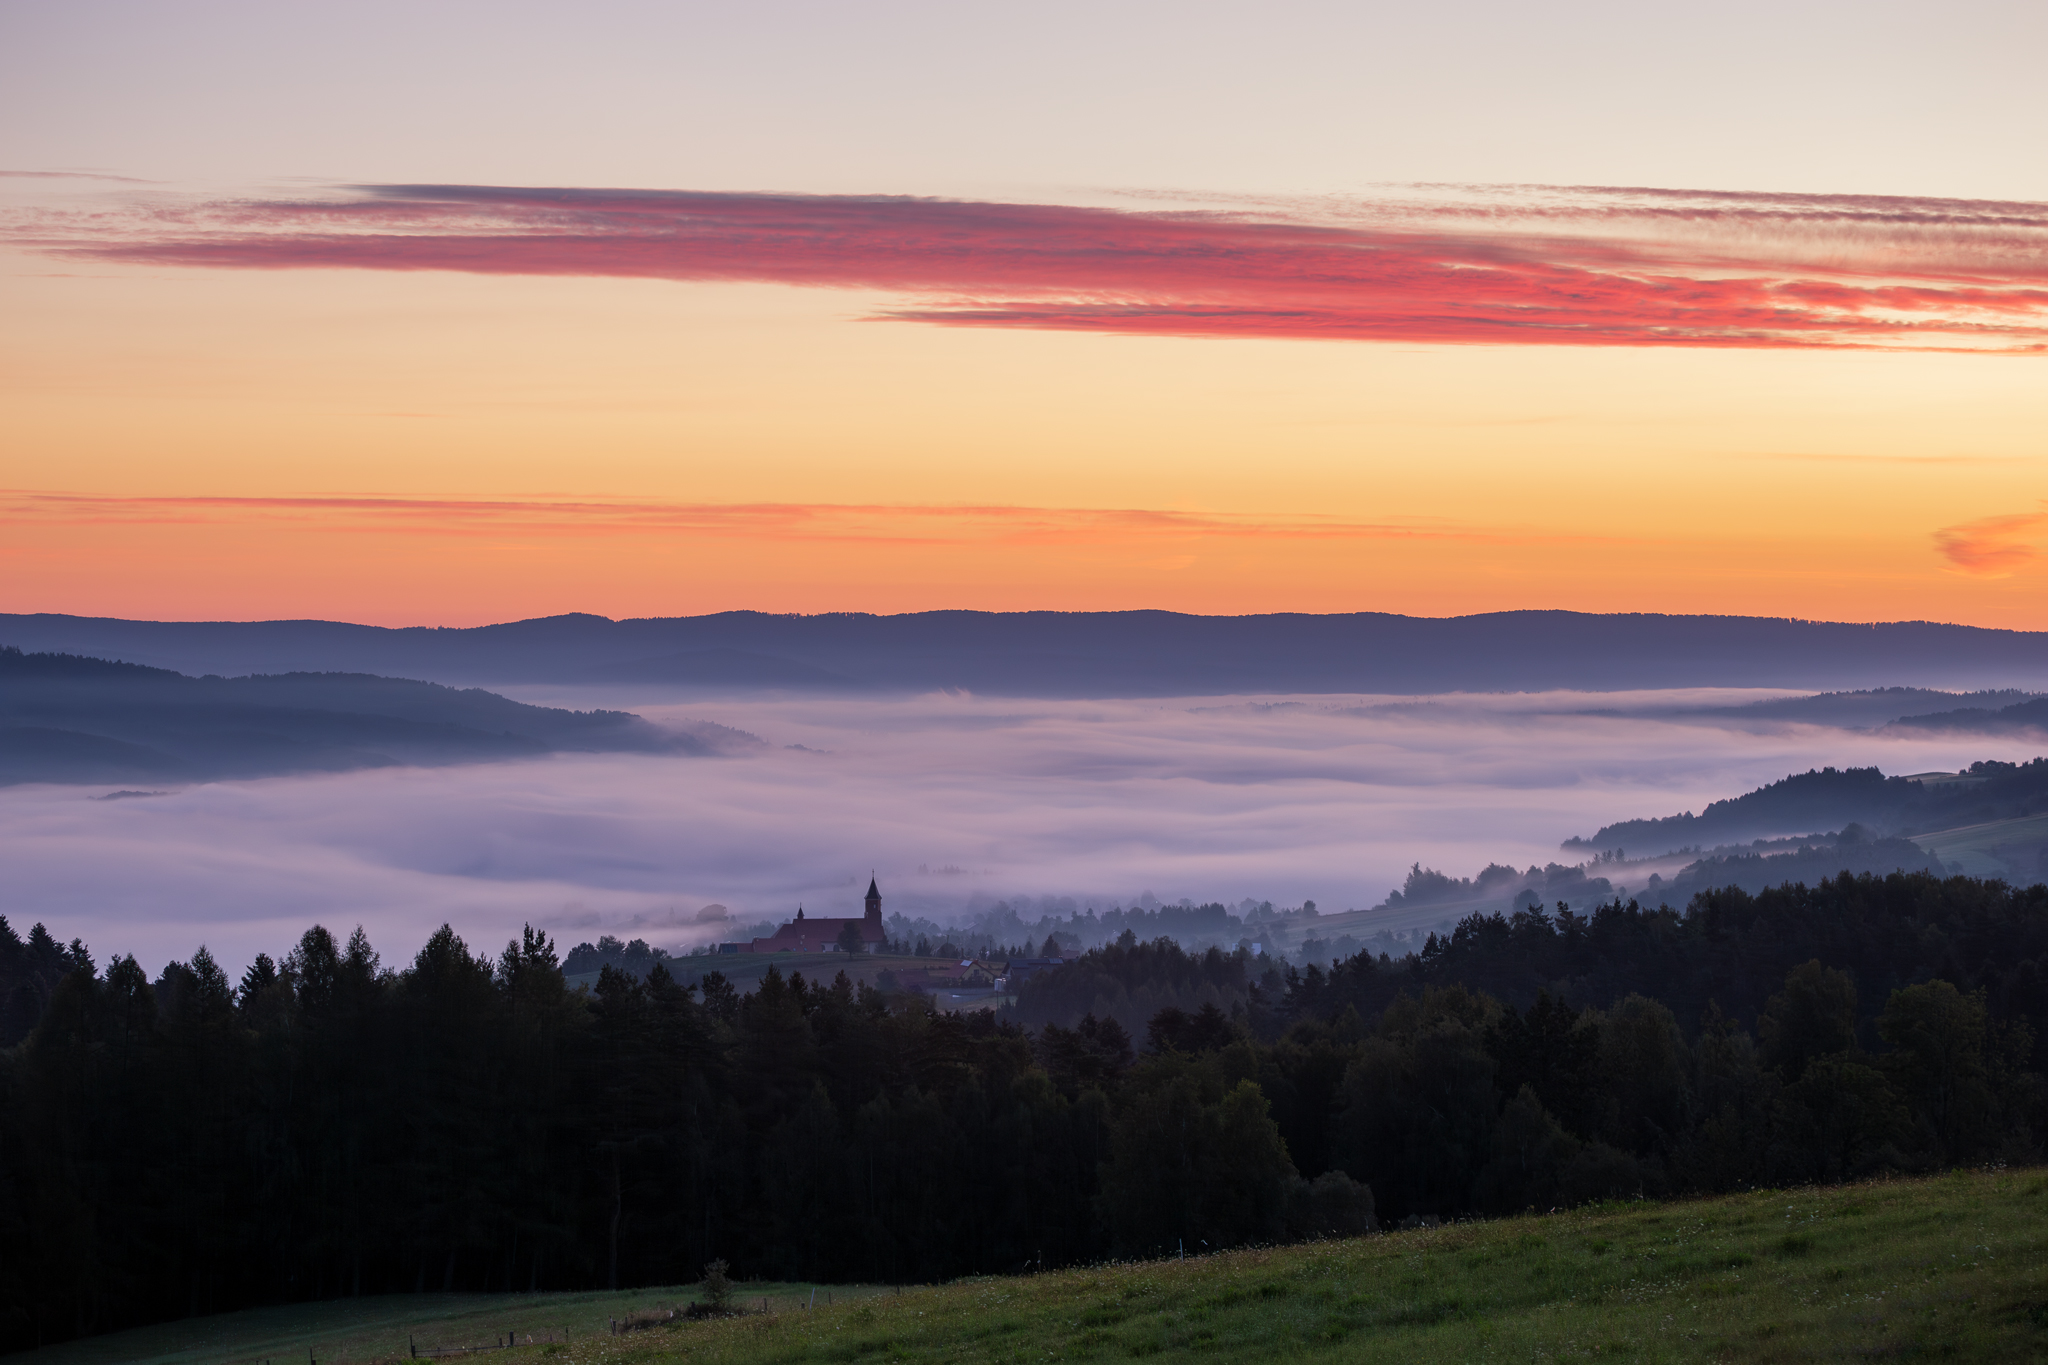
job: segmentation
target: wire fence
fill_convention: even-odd
[[[412,1359],[451,1358],[528,1346],[569,1342],[573,1335],[567,1327],[542,1331],[513,1331],[498,1335],[492,1341],[461,1345],[421,1344],[416,1333],[408,1333],[407,1354]],[[638,1312],[627,1318],[611,1318],[604,1326],[584,1335],[621,1335],[687,1317],[685,1311],[680,1307]],[[760,1296],[757,1309],[753,1297],[736,1295],[732,1303],[737,1312],[768,1314],[783,1309],[803,1312],[819,1306],[821,1290],[812,1289],[807,1296],[800,1296],[792,1303],[777,1303],[772,1296]],[[313,1348],[308,1348],[307,1365],[320,1365]],[[833,1301],[831,1290],[824,1290],[823,1303],[828,1307]],[[263,1365],[274,1365],[269,1358]]]

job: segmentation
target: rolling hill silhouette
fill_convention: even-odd
[[[1892,686],[2043,689],[2048,683],[2048,634],[1917,622],[1846,624],[1769,618],[1521,611],[1438,619],[1384,614],[1197,616],[1158,611],[1076,613],[937,611],[888,616],[842,613],[801,616],[749,612],[622,620],[574,614],[469,628],[387,628],[321,621],[155,622],[54,615],[0,615],[0,640],[28,649],[120,658],[195,673],[365,672],[471,683],[671,682],[681,686],[929,690],[946,687],[1017,696],[1149,696],[1252,692],[1427,692],[1747,686],[1827,690]]]
[[[439,765],[525,757],[557,751],[710,753],[745,737],[701,725],[693,734],[667,731],[627,712],[580,712],[522,704],[489,692],[365,674],[315,673],[194,678],[166,669],[86,657],[0,648],[0,783],[174,781],[402,765]]]

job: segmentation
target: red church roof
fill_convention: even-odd
[[[792,921],[786,923],[771,936],[753,939],[744,952],[820,952],[836,950],[840,936],[849,924],[859,931],[865,951],[875,951],[886,939],[880,908],[880,893],[873,878],[865,898],[866,914],[860,917],[828,917],[806,918],[801,907]]]
[[[884,941],[885,930],[863,918],[833,918],[820,917],[795,920],[785,924],[772,936],[752,940],[749,952],[820,952],[834,949],[845,926],[852,925],[860,930],[864,944],[873,945]]]

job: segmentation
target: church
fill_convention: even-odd
[[[841,937],[848,925],[855,927],[860,935],[864,952],[878,952],[885,938],[881,910],[881,895],[872,876],[865,900],[865,915],[859,918],[806,917],[800,907],[794,920],[784,924],[773,936],[755,938],[740,951],[759,953],[797,952],[812,953],[839,950]]]

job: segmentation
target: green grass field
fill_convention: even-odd
[[[1960,865],[1968,875],[2004,878],[2022,887],[2041,880],[2048,869],[2041,861],[2042,852],[2048,849],[2048,815],[2034,815],[1915,835],[1913,842],[1944,860]]]
[[[277,1365],[342,1365],[405,1358],[415,1344],[422,1355],[437,1348],[492,1346],[509,1334],[534,1337],[536,1346],[609,1339],[609,1323],[640,1313],[660,1313],[690,1302],[693,1285],[605,1293],[381,1295],[260,1309],[188,1320],[95,1337],[16,1356],[27,1365],[256,1365],[269,1361]],[[869,1298],[884,1291],[876,1287],[773,1283],[740,1283],[737,1299],[757,1311],[766,1299],[772,1317],[795,1311],[815,1292],[819,1305]],[[537,1359],[538,1350],[485,1354],[491,1360]]]
[[[692,1288],[609,1295],[444,1299],[396,1297],[256,1312],[103,1338],[41,1353],[49,1362],[274,1360],[363,1361],[405,1356],[409,1331],[424,1345],[489,1343],[504,1332],[573,1328],[570,1339],[486,1354],[485,1359],[579,1365],[691,1362],[1030,1362],[1148,1358],[1225,1361],[1788,1361],[1920,1357],[1976,1362],[2048,1360],[2048,1174],[2033,1169],[1754,1194],[1666,1204],[1627,1204],[1333,1242],[894,1290],[836,1287],[805,1312],[806,1286],[741,1287],[741,1298],[770,1296],[772,1311],[733,1320],[663,1326],[614,1338],[604,1328],[609,1317],[691,1298]]]

